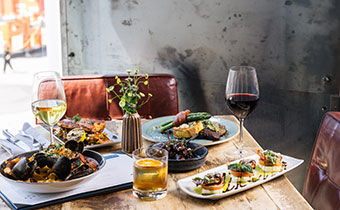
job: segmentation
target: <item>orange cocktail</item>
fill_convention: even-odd
[[[166,196],[168,167],[167,162],[167,151],[160,152],[162,153],[157,153],[157,156],[146,155],[145,150],[143,149],[139,149],[133,152],[133,156],[134,160],[133,173],[134,177],[133,182],[133,194],[137,197],[141,199],[148,200],[156,200],[162,198]]]

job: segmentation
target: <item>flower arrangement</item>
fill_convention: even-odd
[[[148,81],[149,75],[147,74],[138,76],[139,71],[140,70],[136,69],[133,76],[131,74],[131,70],[127,70],[128,77],[124,80],[121,80],[117,75],[115,78],[117,83],[113,85],[106,89],[108,93],[112,92],[114,93],[114,97],[108,100],[111,104],[113,100],[117,98],[119,99],[119,105],[122,109],[125,115],[125,113],[131,114],[136,113],[137,113],[137,109],[138,109],[148,102],[152,95],[153,94],[149,93],[146,99],[140,103],[138,102],[144,98],[145,98],[145,94],[142,92],[138,91],[139,89],[139,85],[141,84],[148,85]],[[120,89],[118,93],[114,90],[116,86],[120,86]]]

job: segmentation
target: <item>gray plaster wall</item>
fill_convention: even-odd
[[[188,108],[194,111],[207,111],[213,114],[230,114],[224,103],[224,92],[228,69],[235,65],[253,65],[257,70],[260,85],[261,97],[259,105],[255,112],[246,119],[245,125],[264,148],[270,148],[305,160],[305,164],[290,174],[289,177],[298,189],[302,189],[306,169],[316,133],[323,114],[330,109],[330,94],[338,94],[340,31],[340,1],[336,0],[193,0],[170,0],[166,1],[154,0],[66,0],[61,2],[63,53],[63,71],[64,75],[89,74],[101,74],[121,72],[130,69],[138,68],[143,72],[161,72],[173,74],[178,79],[179,93],[179,104],[181,111]],[[330,80],[324,79],[326,75]]]

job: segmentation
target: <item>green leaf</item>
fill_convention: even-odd
[[[253,172],[252,167],[250,164],[243,164],[241,167],[242,172],[251,173]]]
[[[240,171],[238,170],[242,169],[240,168],[241,164],[239,163],[234,163],[229,165],[228,166],[228,170]]]
[[[75,121],[73,122],[77,122],[81,120],[83,118],[78,115],[80,114],[76,114],[75,117],[74,115],[72,119]]]
[[[199,177],[195,177],[191,180],[198,181],[203,179]]]

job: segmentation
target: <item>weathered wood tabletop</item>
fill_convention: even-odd
[[[297,209],[301,210],[306,209],[312,209],[308,203],[285,176],[280,177],[262,185],[229,197],[217,201],[207,200],[202,200],[191,197],[182,192],[177,185],[177,180],[190,176],[221,165],[226,163],[226,161],[231,161],[239,158],[238,156],[225,158],[224,152],[235,149],[233,142],[237,140],[238,136],[233,139],[225,143],[208,147],[209,151],[206,163],[198,169],[185,173],[170,173],[168,181],[168,195],[163,199],[156,201],[142,201],[133,197],[131,189],[99,195],[82,199],[75,200],[46,207],[42,209],[144,209],[202,209],[262,209]],[[253,155],[256,149],[262,148],[259,145],[245,128],[244,133],[245,148],[248,152],[247,155]],[[122,122],[118,120],[107,122],[107,128],[121,136],[121,126]],[[105,153],[115,151],[120,149],[120,145],[99,150],[99,152]],[[0,161],[4,160],[8,155],[0,148]],[[0,205],[0,210],[9,209],[5,202],[1,200]],[[235,116],[218,116],[233,121],[237,123]],[[151,143],[144,140],[144,147]]]

